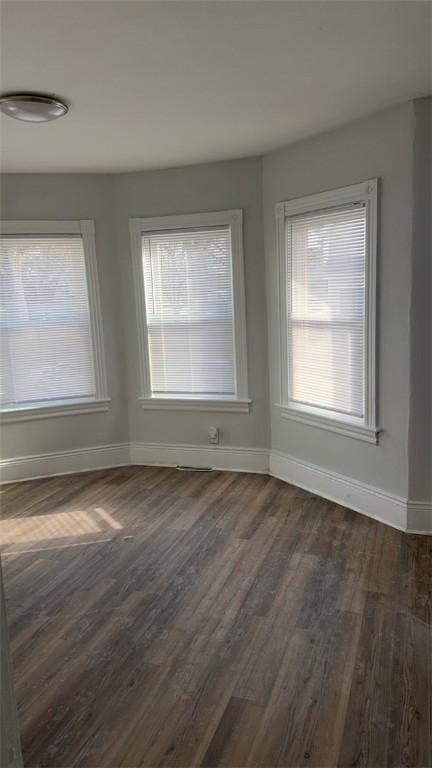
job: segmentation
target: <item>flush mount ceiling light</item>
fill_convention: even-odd
[[[39,94],[21,93],[5,94],[0,99],[0,111],[12,118],[26,122],[38,123],[52,121],[64,115],[68,112],[68,106],[62,101],[47,95]]]

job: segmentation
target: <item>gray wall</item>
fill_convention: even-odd
[[[414,219],[412,255],[411,328],[411,357],[410,361],[411,381],[410,406],[409,450],[409,498],[415,500],[432,500],[432,301],[432,199],[431,195],[432,177],[432,98],[425,98],[414,101]]]
[[[251,159],[154,172],[119,175],[7,175],[3,176],[1,216],[5,219],[68,219],[91,218],[95,220],[98,269],[100,285],[109,391],[112,401],[110,412],[61,417],[4,425],[1,436],[2,459],[128,441],[162,442],[208,444],[207,427],[213,423],[221,428],[221,445],[269,447],[269,416],[268,412],[266,326],[261,188],[261,158]],[[244,242],[249,380],[249,393],[253,400],[251,414],[190,412],[148,412],[142,410],[138,402],[137,339],[128,224],[129,217],[231,209],[242,208],[244,212]],[[128,423],[127,394],[130,398]]]
[[[410,304],[413,186],[412,172],[413,156],[413,105],[407,104],[310,140],[295,144],[266,156],[263,165],[263,189],[266,256],[272,447],[302,460],[313,463],[404,497],[408,490],[408,410],[410,386],[410,339],[409,316]],[[380,224],[378,262],[378,421],[382,429],[378,446],[283,419],[274,405],[279,399],[279,358],[277,344],[277,258],[275,246],[274,208],[277,202],[358,182],[373,177],[380,177]]]
[[[213,423],[221,428],[221,443],[230,446],[272,447],[296,457],[393,493],[417,500],[431,498],[431,439],[430,194],[430,99],[421,99],[270,154],[265,157],[150,172],[115,175],[10,175],[3,178],[2,217],[8,219],[95,218],[98,262],[111,407],[109,412],[7,425],[2,428],[2,453],[5,458],[130,441],[207,444],[207,427]],[[380,178],[378,277],[378,417],[382,430],[378,447],[281,418],[277,408],[279,375],[274,208],[276,202],[353,183],[375,176]],[[243,208],[249,385],[253,402],[251,414],[234,414],[142,411],[138,403],[137,341],[128,226],[128,218],[227,209]]]
[[[264,283],[265,277],[263,246],[261,159],[256,158],[150,172],[117,175],[115,183],[116,221],[118,232],[118,252],[122,267],[125,314],[125,337],[128,355],[129,387],[129,420],[131,441],[202,444],[208,443],[207,427],[214,424],[220,428],[221,444],[230,446],[267,447],[270,443],[267,379],[267,339]],[[128,218],[243,208],[244,217],[244,247],[248,356],[249,395],[253,401],[250,414],[161,411],[144,411],[138,403],[138,363],[136,325],[132,280]]]
[[[3,176],[2,183],[1,218],[6,219],[73,219],[88,218],[95,219],[97,259],[102,311],[109,394],[113,400],[109,412],[67,416],[3,425],[1,432],[2,459],[102,445],[107,445],[127,441],[126,388],[123,373],[125,368],[123,354],[121,307],[118,287],[120,280],[120,265],[117,259],[113,215],[112,177],[104,175],[19,174]]]

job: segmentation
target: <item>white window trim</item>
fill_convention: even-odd
[[[234,412],[245,413],[249,412],[251,400],[247,399],[243,400],[230,398],[225,398],[218,399],[201,397],[199,398],[190,398],[186,397],[182,398],[164,397],[139,397],[142,408],[146,410],[161,410],[196,411],[219,412]]]
[[[82,238],[86,269],[89,305],[90,326],[95,370],[96,398],[78,398],[65,401],[47,401],[47,403],[12,407],[0,410],[0,423],[6,423],[61,416],[104,411],[108,410],[110,401],[108,394],[104,349],[103,330],[97,268],[94,220],[65,220],[9,221],[2,220],[0,224],[0,233],[6,235],[15,234],[33,235],[80,234]]]
[[[279,325],[280,375],[280,401],[276,404],[284,418],[375,444],[378,440],[379,430],[376,425],[376,264],[377,242],[377,203],[378,179],[371,179],[360,183],[288,201],[278,203],[275,208],[278,263]],[[288,332],[286,319],[287,283],[287,269],[285,245],[286,218],[304,213],[310,213],[356,203],[363,203],[366,207],[367,229],[366,254],[367,273],[366,286],[365,412],[364,422],[353,418],[333,417],[325,415],[322,409],[309,407],[296,407],[288,400]]]
[[[178,410],[227,411],[248,412],[251,401],[248,397],[246,327],[243,244],[243,213],[241,209],[224,211],[145,218],[133,218],[129,220],[138,334],[139,376],[139,398],[142,408],[149,410]],[[227,398],[185,397],[173,397],[153,396],[151,390],[150,370],[142,258],[142,233],[187,228],[202,228],[208,226],[228,226],[231,232],[234,324],[234,354],[236,389],[236,396]]]
[[[12,409],[4,409],[0,414],[0,424],[2,424],[40,419],[100,412],[109,410],[110,398],[104,399],[61,401],[55,405],[42,405]]]

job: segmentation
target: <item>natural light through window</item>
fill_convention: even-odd
[[[65,399],[72,397],[92,398],[96,395],[83,245],[80,237],[10,237],[1,237],[1,273],[3,373],[1,380],[1,403],[6,406]]]
[[[231,248],[229,227],[149,234],[143,236],[142,245],[151,383],[152,395],[199,396],[233,396],[235,392]]]
[[[291,252],[291,273],[288,277],[289,369],[289,399],[296,403],[313,406],[362,418],[364,414],[364,379],[365,257],[365,207],[295,218],[287,224],[287,247]]]
[[[248,409],[242,238],[242,211],[226,211],[220,212],[131,220],[132,249],[134,260],[138,322],[140,341],[142,406],[148,408],[201,408],[244,410]]]
[[[0,408],[7,415],[12,411],[29,411],[80,403],[93,403],[103,397],[105,390],[100,323],[97,318],[98,312],[97,284],[94,260],[94,249],[88,250],[89,240],[94,237],[91,222],[71,222],[65,226],[78,231],[61,233],[55,230],[65,228],[60,222],[45,222],[45,231],[32,234],[32,223],[18,222],[14,231],[14,222],[5,222],[0,240],[0,270],[1,276],[0,309],[1,368],[0,381]],[[43,222],[38,222],[38,228],[43,230]]]
[[[330,421],[346,424],[353,429],[371,429],[370,438],[374,440],[374,406],[373,401],[374,341],[373,337],[375,276],[374,259],[375,245],[371,230],[374,224],[374,204],[377,185],[370,183],[286,203],[280,216],[281,256],[281,306],[283,350],[282,361],[282,402],[287,416],[323,425]]]

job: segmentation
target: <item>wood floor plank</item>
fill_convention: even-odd
[[[25,768],[217,768],[351,768],[432,768],[432,539],[407,535],[268,476],[222,472],[196,473],[156,467],[124,467],[7,485],[1,491],[3,565]]]
[[[263,717],[263,707],[241,698],[231,697],[201,763],[204,768],[216,768],[216,766],[223,766],[227,768],[244,764],[245,756],[249,751],[257,729]]]

